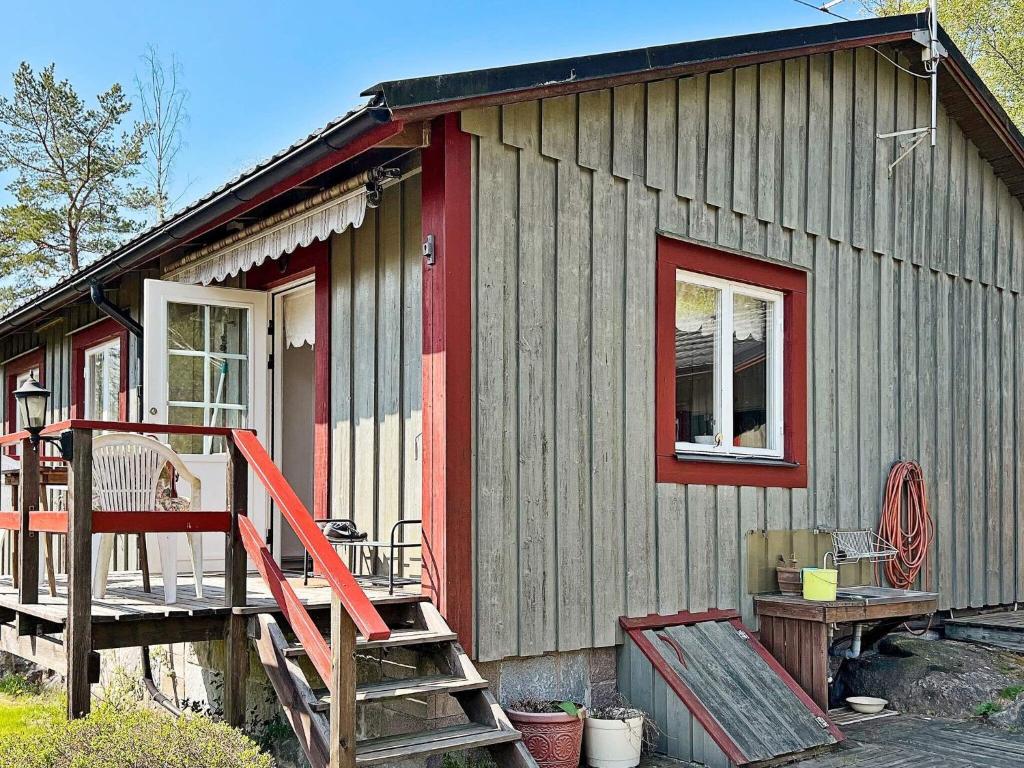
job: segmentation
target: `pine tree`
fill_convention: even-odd
[[[38,73],[24,62],[13,75],[14,89],[12,98],[0,97],[0,170],[14,175],[7,188],[14,201],[0,209],[0,312],[5,310],[58,280],[79,270],[95,257],[111,250],[141,226],[133,214],[148,203],[149,193],[131,184],[144,158],[144,142],[152,128],[146,123],[135,123],[125,131],[120,124],[132,107],[117,84],[97,96],[95,106],[87,106],[67,80],[57,80],[53,63]]]

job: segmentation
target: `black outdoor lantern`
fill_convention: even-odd
[[[32,377],[13,393],[16,399],[22,428],[29,432],[34,444],[38,444],[40,439],[39,435],[45,424],[47,402],[51,392]]]
[[[56,446],[62,457],[69,460],[72,454],[71,445],[72,432],[68,431],[61,434],[60,438],[47,437],[43,438],[40,434],[46,423],[47,403],[51,392],[32,377],[12,393],[16,399],[21,426],[29,433],[32,444],[37,447],[42,439]]]

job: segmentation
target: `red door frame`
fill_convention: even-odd
[[[246,288],[268,291],[307,276],[314,276],[315,333],[314,357],[314,449],[313,518],[322,519],[329,517],[330,437],[330,382],[331,360],[330,287],[330,251],[328,242],[318,240],[276,260],[270,259],[246,272]]]
[[[423,528],[423,588],[455,631],[468,652],[472,653],[473,626],[472,529],[472,453],[471,176],[471,138],[459,129],[459,113],[451,113],[433,120],[430,145],[422,152],[422,189],[421,210],[423,239],[434,236],[435,264],[423,266],[423,475],[422,484]]]
[[[71,336],[72,351],[71,394],[71,419],[84,419],[85,387],[84,369],[85,365],[85,354],[87,350],[109,340],[120,339],[119,391],[118,418],[123,421],[128,420],[128,409],[127,405],[129,337],[128,331],[114,320],[108,318],[76,331]]]

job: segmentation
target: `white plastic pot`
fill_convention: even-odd
[[[610,720],[588,717],[584,722],[584,743],[586,762],[592,768],[634,768],[639,765],[643,740],[644,717],[638,716],[624,720]]]

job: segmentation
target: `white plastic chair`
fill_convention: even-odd
[[[177,508],[201,509],[201,481],[186,466],[179,455],[168,446],[151,437],[134,434],[106,434],[93,439],[93,507],[113,511],[154,511],[167,507],[172,500]],[[104,533],[93,536],[93,595],[98,598],[104,597],[115,543],[115,533]],[[176,603],[177,569],[177,533],[161,533],[157,535],[163,579],[165,602]],[[173,468],[181,482],[191,488],[187,503],[183,499],[161,499],[160,494],[160,480],[168,464]],[[188,533],[187,537],[190,545],[196,596],[202,598],[203,556],[201,533]]]

